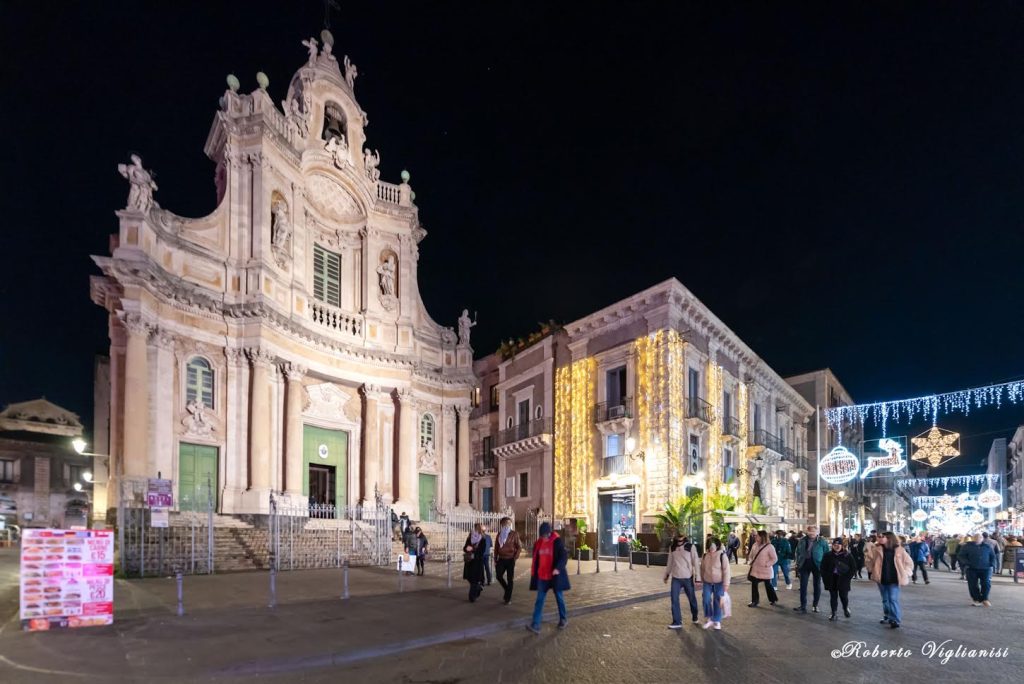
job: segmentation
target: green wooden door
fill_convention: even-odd
[[[212,502],[215,510],[218,486],[217,477],[217,461],[218,451],[216,447],[182,443],[179,446],[179,465],[178,469],[179,487],[179,510],[206,511]]]
[[[303,475],[303,496],[310,496],[310,465],[333,468],[334,497],[332,502],[329,497],[326,501],[340,507],[347,506],[347,497],[348,433],[344,431],[334,430],[305,425],[303,431],[303,452],[304,456]]]
[[[419,517],[420,521],[432,520],[431,512],[431,503],[436,499],[436,489],[437,475],[419,473]]]

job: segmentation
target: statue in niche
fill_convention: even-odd
[[[208,409],[201,400],[191,400],[186,407],[187,415],[182,422],[189,433],[201,436],[206,436],[211,434],[214,430],[214,426],[208,414]]]
[[[373,154],[368,147],[364,151],[364,164],[367,175],[371,181],[377,181],[380,177],[380,169],[379,171],[380,157],[379,150],[375,150]]]
[[[395,283],[396,275],[396,260],[394,254],[389,254],[385,260],[378,266],[377,271],[379,278],[379,282],[380,294],[384,297],[396,297],[396,291]]]
[[[291,234],[291,230],[287,204],[283,199],[278,199],[273,202],[272,209],[272,222],[271,227],[273,248],[279,250],[286,250]]]
[[[308,125],[307,118],[298,94],[292,100],[283,102],[282,107],[286,115],[288,124],[295,132],[302,137],[308,137]]]
[[[358,75],[358,73],[356,65],[352,63],[347,55],[345,55],[343,60],[345,69],[345,79],[350,89],[354,89],[354,82]]]
[[[311,36],[308,40],[302,41],[302,45],[307,47],[309,54],[308,65],[313,66],[316,60],[318,51],[318,45],[316,40]]]
[[[139,155],[130,154],[131,164],[118,164],[118,171],[123,177],[129,180],[130,188],[127,208],[146,213],[157,204],[153,200],[153,192],[158,189],[153,177],[153,173],[143,168]]]
[[[458,320],[458,328],[459,344],[462,346],[469,346],[471,329],[473,327],[477,324],[477,320],[471,320],[468,315],[468,310],[464,309]]]
[[[336,165],[340,167],[343,163],[347,161],[348,153],[348,147],[344,135],[331,137],[325,147],[326,152],[331,155]]]

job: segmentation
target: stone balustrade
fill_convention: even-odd
[[[400,186],[395,184],[379,181],[377,183],[377,199],[388,203],[397,204],[401,204],[401,195]]]
[[[362,318],[345,312],[339,309],[314,300],[310,306],[312,320],[316,326],[326,328],[333,332],[357,337],[361,337],[363,333]]]

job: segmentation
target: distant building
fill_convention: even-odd
[[[1011,529],[1014,533],[1019,534],[1024,530],[1024,425],[1017,427],[1007,446],[1006,491],[1006,498],[1004,505]]]
[[[993,476],[989,483],[983,486],[980,491],[986,490],[990,487],[1001,495],[1003,503],[999,506],[983,510],[989,522],[996,523],[998,513],[1006,510],[1008,493],[1006,483],[1008,476],[1008,462],[1009,446],[1005,436],[993,440],[986,458],[986,475]],[[1007,523],[1003,523],[1004,528]]]
[[[12,404],[0,412],[0,516],[7,525],[15,524],[24,527],[54,527],[87,526],[91,484],[86,476],[91,466],[90,458],[78,454],[72,446],[72,440],[81,437],[84,428],[76,415],[42,398],[36,400]],[[75,483],[80,484],[83,491],[75,491]]]

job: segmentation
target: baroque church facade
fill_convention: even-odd
[[[426,518],[431,508],[469,504],[469,414],[474,378],[469,337],[472,323],[464,311],[456,331],[435,322],[427,313],[417,287],[418,245],[425,236],[406,171],[397,185],[380,180],[380,154],[365,147],[367,116],[355,98],[356,65],[333,54],[333,38],[325,31],[321,41],[303,41],[309,58],[293,77],[280,108],[270,97],[266,75],[258,74],[259,89],[245,95],[231,75],[204,147],[215,166],[216,208],[204,218],[184,218],[160,207],[154,199],[155,182],[138,157],[119,167],[131,190],[108,256],[92,257],[103,274],[92,277],[91,296],[109,315],[110,371],[101,388],[109,411],[109,458],[97,464],[96,510],[99,515],[140,491],[146,478],[172,478],[176,508],[205,510],[211,499],[216,511],[228,514],[267,513],[272,493],[291,507],[315,503],[348,506],[383,500],[416,518]]]

